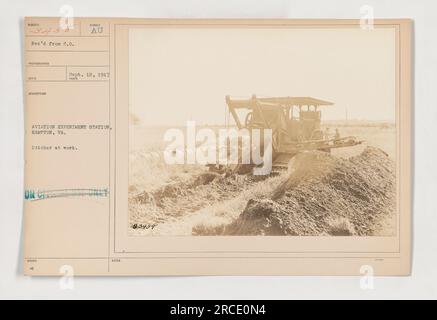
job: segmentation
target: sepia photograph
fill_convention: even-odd
[[[129,36],[129,236],[140,236],[396,236],[398,218],[396,193],[396,144],[397,44],[395,28],[384,27],[368,30],[356,25],[326,28],[308,27],[235,27],[131,28]]]

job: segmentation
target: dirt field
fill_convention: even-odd
[[[162,136],[165,128],[149,128],[133,127],[130,138],[129,217],[129,235],[290,235],[294,236],[341,235],[371,236],[376,235],[394,235],[396,227],[395,205],[395,127],[391,124],[378,122],[349,121],[347,125],[340,122],[325,123],[324,128],[329,127],[332,132],[338,128],[342,136],[353,135],[366,142],[358,146],[333,150],[331,155],[319,152],[311,152],[300,154],[292,159],[288,170],[277,172],[271,176],[259,177],[248,175],[223,175],[207,171],[207,167],[195,165],[165,165],[162,154],[163,147]]]

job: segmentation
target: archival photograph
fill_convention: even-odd
[[[133,236],[248,236],[395,237],[398,229],[397,188],[397,82],[396,29],[388,27],[367,29],[347,25],[339,27],[238,27],[226,26],[133,28],[129,29],[129,136],[128,235]]]

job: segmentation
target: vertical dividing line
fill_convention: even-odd
[[[112,132],[111,121],[111,88],[113,75],[112,74],[112,70],[111,66],[113,65],[111,59],[111,31],[112,23],[108,23],[108,42],[109,70],[110,74],[108,84],[109,85],[108,92],[108,124],[109,125],[108,140],[109,144],[108,149],[108,166],[109,164],[108,171],[109,171],[108,178],[108,188],[109,192],[108,201],[108,261],[107,259],[108,267],[108,273],[110,273],[110,260],[111,252],[110,254],[111,232],[111,198],[112,194],[111,189],[111,136]]]

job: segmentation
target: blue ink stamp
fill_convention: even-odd
[[[44,190],[40,190],[26,189],[24,193],[24,199],[28,201],[33,201],[53,198],[72,197],[106,197],[110,194],[108,188],[78,188],[74,189],[66,189]]]

